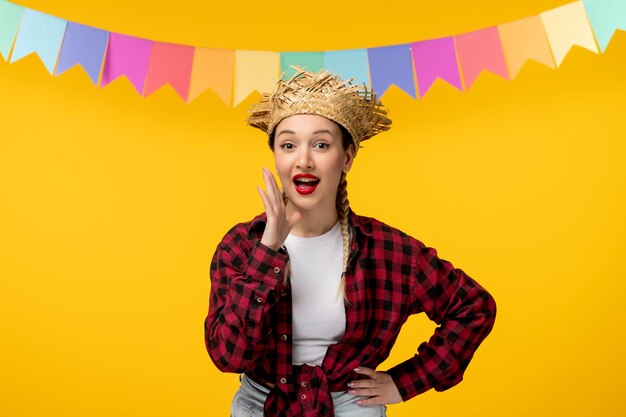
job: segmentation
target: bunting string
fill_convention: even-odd
[[[33,53],[39,57],[50,74],[57,76],[76,65],[81,65],[96,86],[103,87],[124,75],[142,97],[147,97],[168,83],[185,102],[189,103],[210,88],[229,106],[236,106],[254,91],[271,91],[278,77],[289,78],[295,70],[289,66],[296,64],[314,72],[324,67],[344,78],[353,78],[355,83],[371,86],[378,96],[382,96],[392,84],[416,99],[424,97],[438,77],[463,92],[471,87],[484,69],[508,80],[515,78],[527,60],[531,59],[554,69],[559,67],[573,46],[578,46],[598,54],[603,53],[617,30],[626,30],[626,0],[580,0],[520,20],[447,37],[379,47],[343,50],[294,52],[233,50],[166,43],[112,32],[80,24],[0,0],[0,54],[4,60],[13,63]]]

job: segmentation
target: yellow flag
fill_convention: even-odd
[[[540,14],[543,22],[547,37],[553,52],[557,67],[561,64],[567,54],[573,45],[577,45],[594,52],[599,53],[597,45],[587,16],[582,1],[578,1],[547,11]]]
[[[235,77],[234,100],[234,107],[239,104],[252,92],[256,90],[261,93],[273,91],[275,85],[279,78],[280,58],[279,52],[237,50],[235,56]]]

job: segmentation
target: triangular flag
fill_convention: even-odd
[[[363,85],[362,84],[370,85],[369,76],[368,57],[366,49],[355,49],[349,50],[326,51],[324,55],[324,68],[329,70],[343,79],[354,78],[353,84]]]
[[[283,79],[288,79],[295,75],[295,69],[290,67],[292,65],[297,65],[303,68],[307,71],[316,72],[323,68],[324,62],[324,52],[280,52],[280,71]],[[287,74],[283,75],[284,71]]]
[[[391,84],[394,84],[410,95],[411,97],[416,98],[415,85],[411,57],[410,44],[403,44],[401,45],[387,46],[368,49],[368,56],[372,88],[379,97],[385,93]]]
[[[597,41],[602,52],[604,52],[610,40],[617,29],[621,29],[626,31],[626,0],[583,0],[583,4],[592,27]]]
[[[6,61],[8,60],[10,52],[17,34],[21,19],[24,11],[24,7],[12,4],[3,0],[0,0],[0,53]]]
[[[455,45],[460,66],[462,71],[465,89],[469,89],[483,70],[487,70],[508,80],[509,76],[497,27],[487,28],[455,36]]]
[[[147,74],[144,95],[148,96],[168,82],[185,102],[187,101],[194,55],[194,47],[190,46],[159,42],[154,42],[151,52],[150,61]]]
[[[558,68],[569,51],[575,45],[582,47],[598,54],[599,53],[585,10],[581,1],[577,1],[542,13],[540,15]]]
[[[100,73],[109,36],[109,32],[71,22],[68,22],[67,28],[55,72],[57,76],[75,65],[80,64],[84,68],[94,84],[97,84]]]
[[[514,79],[522,67],[528,59],[532,59],[547,66],[554,69],[555,65],[544,29],[542,22],[539,16],[534,16],[503,24],[498,26],[505,56],[511,76]]]
[[[423,97],[437,78],[440,78],[462,91],[462,85],[458,66],[453,37],[443,38],[412,43],[411,50],[420,97]]]
[[[34,52],[38,55],[51,75],[54,69],[62,42],[67,23],[67,21],[62,19],[29,9],[25,9],[22,18],[21,22],[10,61],[12,63]]]
[[[143,96],[144,85],[150,58],[153,41],[134,37],[116,33],[111,33],[110,35],[100,87],[104,87],[121,75],[125,75],[139,93]]]
[[[207,89],[210,88],[229,106],[231,106],[233,91],[233,79],[235,60],[235,50],[222,49],[202,48],[196,47],[193,61],[193,65],[188,102],[194,99]]]
[[[278,73],[280,61],[280,55],[278,52],[237,50],[235,57],[234,103],[234,107],[238,105],[251,93],[256,90],[261,93],[272,92],[279,77]]]

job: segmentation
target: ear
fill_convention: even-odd
[[[351,167],[353,163],[355,153],[354,151],[355,149],[353,144],[351,144],[346,151],[345,158],[344,166],[343,168],[343,172],[347,174],[351,168]]]

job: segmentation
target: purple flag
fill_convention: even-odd
[[[462,85],[456,55],[454,41],[453,37],[443,38],[423,41],[410,44],[420,97],[423,97],[434,82],[438,77],[446,81],[460,90],[462,90]]]
[[[109,36],[109,32],[104,31],[87,26],[71,22],[68,23],[64,39],[56,70],[55,75],[59,75],[75,65],[81,64],[94,83],[97,84]]]
[[[115,33],[111,33],[105,59],[104,68],[101,83],[101,87],[105,86],[121,75],[125,75],[132,83],[141,96],[143,95],[144,85],[149,63],[153,41]]]
[[[368,53],[370,69],[370,75],[373,89],[380,98],[391,84],[395,84],[414,98],[416,98],[415,86],[412,67],[411,58],[410,44],[399,45],[373,48],[368,48]]]

